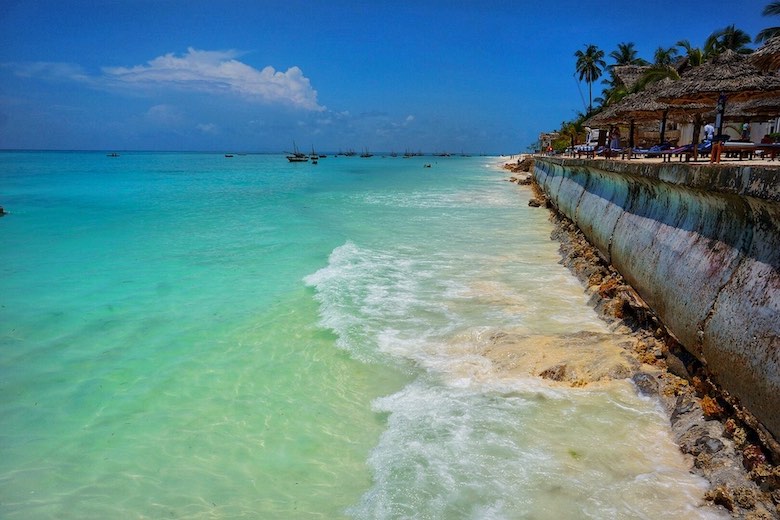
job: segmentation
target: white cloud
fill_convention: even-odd
[[[196,125],[196,129],[200,131],[201,133],[206,134],[218,134],[218,126],[213,123],[201,123]]]
[[[40,78],[53,81],[71,81],[87,84],[98,89],[114,89],[118,87],[153,90],[166,89],[200,92],[218,95],[236,95],[253,102],[291,106],[295,108],[313,111],[326,111],[317,101],[317,91],[312,88],[311,83],[299,67],[293,66],[285,72],[276,71],[271,65],[259,70],[236,59],[238,53],[234,51],[206,51],[190,48],[181,57],[171,53],[153,59],[146,64],[132,67],[104,67],[101,75],[88,74],[79,64],[50,62],[0,63],[2,67],[10,68],[17,76]]]
[[[180,124],[183,119],[183,114],[179,109],[173,106],[165,104],[160,104],[151,107],[145,114],[145,118],[153,123],[171,126]]]
[[[249,100],[272,104],[283,104],[306,110],[319,111],[326,110],[317,103],[317,92],[312,87],[309,79],[304,76],[300,68],[293,66],[285,72],[276,71],[271,65],[259,70],[237,60],[235,51],[205,51],[189,48],[186,54],[179,56],[170,53],[156,58],[143,65],[131,67],[108,67],[103,69],[106,80],[116,85],[152,88],[169,88],[218,94],[230,94],[239,95]]]
[[[55,62],[28,62],[24,63],[7,63],[2,65],[11,68],[17,76],[24,77],[33,77],[42,78],[50,80],[66,80],[82,82],[90,82],[92,80],[79,65],[71,63]]]

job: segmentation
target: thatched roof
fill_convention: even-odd
[[[729,104],[726,105],[725,117],[731,119],[740,119],[765,120],[774,117],[780,116],[780,92],[778,95]]]
[[[726,52],[699,66],[692,68],[682,75],[681,79],[672,83],[658,94],[658,100],[676,104],[682,104],[698,102],[714,102],[721,92],[728,95],[731,102],[780,93],[780,76],[774,72],[764,72],[758,69],[746,56],[730,51]]]
[[[632,121],[646,121],[663,119],[665,115],[670,119],[681,121],[690,121],[697,114],[712,110],[712,105],[703,103],[691,103],[683,105],[677,105],[666,102],[658,101],[658,93],[668,88],[674,82],[668,78],[651,84],[643,91],[628,95],[619,102],[606,108],[586,121],[586,125],[595,126],[607,124],[624,123]]]
[[[769,39],[761,48],[758,49],[750,55],[749,60],[759,69],[763,71],[777,71],[780,67],[780,36]]]
[[[620,66],[614,66],[612,70],[616,78],[624,85],[627,90],[631,90],[645,72],[651,68],[650,66],[628,65],[622,65]]]
[[[647,96],[642,97],[642,93],[629,95],[620,103],[606,108],[586,121],[584,125],[594,127],[615,124],[627,123],[633,120],[637,122],[656,120],[661,120],[664,116],[664,111],[669,120],[681,122],[693,122],[697,115],[704,120],[714,120],[716,113],[715,106],[710,103],[696,103],[684,105],[674,105],[657,101]],[[726,104],[725,119],[730,120],[743,120],[760,121],[775,117],[780,116],[780,95]]]

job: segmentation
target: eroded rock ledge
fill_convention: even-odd
[[[683,452],[691,457],[695,472],[705,477],[712,484],[706,499],[729,510],[733,517],[749,519],[780,518],[780,449],[771,434],[733,397],[720,386],[702,362],[684,348],[655,312],[609,261],[609,257],[590,243],[576,224],[561,213],[538,184],[534,183],[530,187],[534,192],[533,205],[549,207],[553,210],[551,218],[555,224],[554,238],[561,242],[562,263],[572,270],[587,288],[592,303],[615,332],[627,335],[632,340],[621,344],[635,361],[627,364],[631,369],[631,377],[639,391],[658,398],[669,415],[674,437]],[[555,378],[562,374],[549,374]]]
[[[659,399],[668,415],[675,440],[683,452],[693,458],[694,471],[707,479],[712,484],[706,498],[716,504],[724,506],[736,518],[754,519],[777,518],[780,513],[780,468],[773,463],[772,452],[766,446],[767,437],[755,430],[756,420],[742,410],[731,406],[723,391],[714,384],[704,367],[671,336],[661,321],[613,267],[606,264],[573,223],[558,213],[553,213],[551,217],[556,227],[553,237],[561,243],[562,262],[582,281],[591,297],[591,302],[603,318],[610,322],[613,331],[632,337],[630,351],[640,364],[631,377],[639,392]]]
[[[618,161],[594,161],[536,158],[533,175],[552,206],[575,223],[603,259],[617,270],[661,319],[675,339],[705,367],[714,381],[727,392],[732,403],[747,408],[775,438],[780,438],[780,182],[780,168],[725,166],[721,167],[653,164],[630,164]]]

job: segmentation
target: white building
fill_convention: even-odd
[[[755,121],[750,121],[750,131],[749,140],[754,143],[760,143],[763,138],[768,134],[780,132],[780,116],[763,122]],[[743,121],[737,120],[730,120],[723,123],[723,133],[730,136],[730,140],[737,140],[741,139]],[[680,134],[678,144],[684,145],[692,142],[693,132],[693,123],[678,124]],[[700,143],[704,138],[703,127],[707,122],[714,123],[714,121],[704,121],[700,129],[700,134],[698,140]]]

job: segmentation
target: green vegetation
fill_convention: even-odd
[[[755,38],[755,42],[758,43],[766,41],[775,36],[780,36],[780,27],[771,27],[763,30],[758,33]],[[762,14],[765,16],[780,16],[780,1],[773,1],[765,7]]]
[[[616,50],[611,52],[608,56],[616,62],[614,64],[609,66],[608,69],[612,69],[616,66],[631,65],[636,65],[641,66],[648,65],[647,61],[638,57],[638,52],[635,48],[635,44],[632,42],[624,43],[619,43]]]
[[[595,45],[591,44],[585,46],[585,52],[579,50],[574,54],[577,59],[576,66],[576,71],[579,75],[580,82],[584,79],[588,84],[589,88],[589,102],[588,113],[592,112],[592,84],[601,76],[602,72],[606,65],[604,59],[604,51],[599,50]]]
[[[711,34],[707,39],[705,43],[705,56],[710,57],[723,53],[728,49],[741,54],[748,54],[753,51],[746,46],[751,43],[752,39],[747,33],[730,25]]]
[[[659,46],[654,54],[652,63],[640,58],[633,42],[622,42],[607,56],[614,62],[608,65],[604,62],[605,52],[592,44],[585,45],[583,50],[575,51],[575,73],[581,81],[585,81],[590,89],[586,114],[578,113],[573,120],[563,121],[557,131],[560,137],[552,143],[555,151],[561,151],[580,143],[585,135],[584,121],[604,108],[618,102],[628,94],[641,91],[648,85],[665,78],[676,80],[680,78],[680,72],[691,67],[697,67],[728,50],[741,54],[748,54],[754,51],[749,46],[753,39],[744,31],[732,25],[713,31],[701,47],[695,47],[686,39],[681,39],[672,47]],[[634,85],[625,85],[619,76],[615,75],[615,68],[623,65],[637,65],[646,67]],[[755,43],[760,43],[776,36],[780,36],[780,27],[770,27],[759,32],[755,39]],[[763,10],[763,16],[780,16],[780,0],[773,0]],[[600,97],[593,98],[592,88],[594,82],[599,79],[604,71],[608,74],[602,82],[604,86]],[[594,100],[598,106],[593,106]]]

